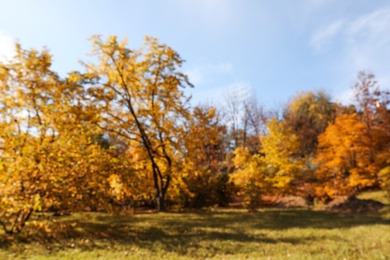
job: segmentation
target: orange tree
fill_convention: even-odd
[[[340,195],[347,195],[354,194],[364,188],[373,186],[377,184],[377,173],[379,169],[371,159],[371,141],[367,131],[366,125],[359,120],[357,114],[347,114],[336,117],[335,123],[329,125],[325,132],[319,136],[319,148],[314,162],[320,164],[315,174],[320,182],[317,188],[317,196],[323,196],[334,197]]]

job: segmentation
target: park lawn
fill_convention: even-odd
[[[307,209],[265,209],[252,213],[239,209],[221,209],[187,212],[165,213],[143,213],[115,215],[99,213],[80,213],[67,216],[54,218],[50,224],[43,226],[39,216],[27,226],[25,232],[11,241],[1,243],[0,259],[158,259],[162,258],[173,259],[290,259],[390,259],[390,228],[389,207],[379,213],[359,214],[340,214]]]

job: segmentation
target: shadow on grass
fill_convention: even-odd
[[[276,230],[280,230],[294,228],[318,228],[325,229],[348,228],[365,225],[374,225],[379,224],[390,225],[390,219],[383,218],[378,214],[344,214],[321,211],[290,209],[268,209],[260,212],[250,213],[243,211],[236,211],[232,210],[215,212],[205,211],[194,213],[168,213],[137,215],[126,217],[122,216],[118,217],[107,215],[98,216],[96,220],[107,224],[116,225],[128,225],[147,222],[165,226],[181,228],[179,227],[194,228],[200,227],[207,228],[223,228],[230,227],[235,224],[240,225],[244,228]]]
[[[261,244],[268,244],[285,243],[295,245],[309,243],[316,239],[325,239],[320,236],[310,237],[310,241],[306,238],[298,235],[282,236],[270,236],[269,233],[287,230],[292,228],[305,229],[333,229],[382,224],[383,225],[390,225],[390,220],[375,216],[364,214],[350,214],[344,215],[320,211],[302,210],[276,210],[268,209],[260,212],[248,213],[243,211],[231,210],[213,212],[203,211],[188,213],[137,214],[125,216],[115,216],[99,213],[90,213],[76,214],[72,216],[56,218],[55,224],[59,229],[37,232],[33,238],[20,237],[16,242],[27,244],[39,240],[41,244],[50,245],[60,250],[77,246],[83,250],[105,249],[117,245],[125,247],[132,246],[154,252],[160,251],[169,252],[174,252],[181,255],[197,252],[198,256],[212,256],[214,252],[237,252],[252,242],[255,247]],[[327,234],[327,239],[342,240],[342,238]],[[206,255],[200,255],[203,249]],[[230,244],[228,248],[224,248],[226,244]],[[4,243],[3,248],[8,247]]]

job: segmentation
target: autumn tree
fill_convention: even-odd
[[[262,145],[261,152],[264,156],[264,160],[267,165],[267,167],[270,177],[272,177],[272,185],[280,191],[278,192],[287,193],[291,193],[293,189],[292,185],[297,176],[302,173],[303,167],[303,161],[300,155],[300,145],[299,138],[294,133],[289,125],[285,122],[279,121],[275,119],[271,119],[267,125],[268,129],[268,133],[260,137],[261,145]]]
[[[359,118],[366,128],[366,136],[367,134],[369,152],[368,157],[371,164],[377,168],[382,169],[380,175],[385,184],[386,182],[386,174],[389,163],[388,159],[390,156],[390,114],[387,106],[390,104],[390,91],[381,89],[375,77],[372,73],[362,71],[358,73],[358,80],[353,86],[353,90]]]
[[[230,178],[231,182],[237,187],[237,194],[242,197],[245,205],[249,210],[254,210],[261,205],[262,201],[262,195],[269,193],[272,188],[272,184],[267,174],[267,166],[265,162],[263,157],[259,154],[251,154],[248,148],[240,147],[234,151],[235,156],[233,160],[236,170],[231,174]]]
[[[365,124],[359,120],[358,114],[345,114],[337,117],[335,123],[330,124],[324,133],[319,136],[319,149],[315,161],[319,166],[315,174],[319,180],[319,184],[317,190],[317,196],[323,197],[326,196],[331,198],[342,195],[352,195],[365,188],[377,185],[377,173],[379,169],[376,165],[372,163],[370,155],[370,138]]]
[[[257,154],[251,154],[248,148],[239,148],[235,150],[235,155],[234,162],[237,170],[232,174],[231,180],[239,187],[239,193],[243,195],[246,203],[248,207],[253,208],[261,203],[261,195],[266,194],[291,194],[294,190],[293,182],[301,172],[303,168],[303,163],[302,159],[299,155],[299,150],[300,146],[298,138],[286,124],[273,118],[267,124],[268,130],[266,135],[260,136],[261,148]]]
[[[0,167],[1,203],[0,224],[7,233],[14,234],[19,233],[34,211],[54,209],[61,210],[83,210],[87,206],[106,207],[109,200],[110,188],[107,181],[109,172],[114,172],[116,167],[112,160],[112,154],[109,149],[103,148],[95,138],[103,133],[89,122],[95,120],[96,113],[87,103],[84,99],[84,86],[74,78],[80,78],[73,73],[66,79],[60,79],[58,75],[51,70],[51,61],[52,57],[47,50],[39,51],[22,49],[20,45],[16,45],[16,56],[6,64],[0,64],[0,127],[1,131],[0,144]]]
[[[183,163],[180,176],[177,184],[180,189],[180,194],[176,196],[182,199],[185,207],[200,207],[213,205],[226,206],[229,201],[231,193],[231,188],[228,182],[229,178],[228,174],[225,170],[225,164],[226,148],[223,137],[225,129],[221,123],[215,107],[203,105],[194,107],[191,115],[191,119],[188,123],[186,135],[184,138],[184,144]]]
[[[187,76],[177,70],[181,65],[183,61],[177,53],[167,46],[159,43],[157,39],[146,37],[144,46],[138,50],[132,50],[127,47],[126,41],[119,42],[115,36],[111,36],[105,42],[98,36],[93,36],[93,54],[98,59],[99,63],[86,65],[87,72],[99,78],[99,82],[89,89],[89,94],[100,108],[101,121],[99,126],[106,131],[120,135],[130,141],[146,154],[147,158],[143,162],[151,172],[154,188],[154,195],[157,211],[165,211],[165,198],[172,178],[175,161],[174,156],[181,147],[183,128],[189,117],[189,113],[186,106],[187,99],[181,88],[191,85],[188,80]]]
[[[1,120],[0,126],[2,132],[0,145],[1,153],[0,176],[2,188],[1,193],[1,224],[6,233],[13,234],[20,232],[26,222],[34,211],[42,208],[43,198],[52,193],[55,186],[53,182],[56,176],[48,166],[51,164],[53,141],[56,137],[56,132],[50,119],[46,116],[48,111],[56,109],[53,103],[54,88],[59,84],[58,76],[50,70],[51,56],[46,50],[39,52],[35,50],[28,51],[22,49],[20,45],[16,45],[16,54],[13,60],[6,64],[0,64]]]
[[[312,157],[316,150],[318,142],[317,140],[319,135],[324,132],[329,123],[334,121],[335,113],[335,107],[327,94],[321,91],[311,92],[298,94],[297,96],[290,101],[284,113],[284,120],[298,138],[300,143],[300,151],[302,155],[307,158]]]

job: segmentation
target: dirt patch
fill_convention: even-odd
[[[351,213],[356,212],[361,212],[378,211],[384,207],[384,204],[381,203],[377,201],[368,199],[369,200],[363,200],[355,198],[357,197],[351,196],[343,196],[337,198],[330,202],[326,208],[326,210],[330,211],[343,212],[347,212]]]
[[[285,208],[305,208],[309,207],[313,205],[310,201],[302,197],[296,196],[285,196],[287,197],[282,197],[277,200],[273,205],[272,203],[272,207]]]

